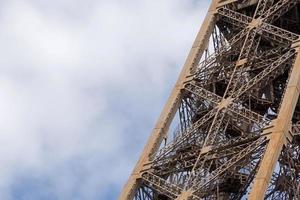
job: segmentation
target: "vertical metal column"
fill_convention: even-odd
[[[281,151],[287,139],[291,126],[291,122],[295,107],[299,98],[300,90],[300,51],[299,47],[296,47],[297,55],[290,77],[283,99],[281,108],[279,112],[278,118],[272,123],[273,127],[271,131],[270,140],[265,153],[257,174],[254,180],[253,186],[251,191],[249,195],[249,200],[259,200],[264,199],[265,194],[270,181]]]

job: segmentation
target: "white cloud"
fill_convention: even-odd
[[[45,180],[50,183],[35,193],[22,199],[34,199],[50,193],[57,199],[78,199],[115,198],[132,168],[152,126],[162,104],[183,63],[207,7],[207,2],[202,2],[172,0],[154,1],[150,0],[136,1],[98,1],[94,0],[54,1],[21,0],[1,2],[0,17],[0,136],[0,199],[17,199],[15,187],[22,182],[22,177],[31,178],[35,180]],[[111,193],[109,198],[107,193]]]

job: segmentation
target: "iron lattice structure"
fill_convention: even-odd
[[[300,44],[299,40],[300,28],[300,0],[213,0],[178,80],[170,96],[135,168],[123,190],[120,196],[120,200],[144,200],[237,199],[300,199],[300,101],[298,100],[300,88],[300,56],[299,52]],[[178,124],[178,128],[174,129],[174,124]]]

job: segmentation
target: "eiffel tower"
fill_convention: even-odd
[[[300,200],[300,103],[299,99],[300,87],[300,0],[212,0],[211,4],[182,70],[169,98],[135,167],[120,195],[119,200],[207,200],[214,199],[219,200],[248,199],[252,200],[271,199],[279,200],[284,199]]]

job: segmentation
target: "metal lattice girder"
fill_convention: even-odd
[[[258,3],[257,8],[256,6],[256,10],[254,14],[254,18],[258,18],[259,17],[265,13],[266,9],[268,9],[268,7],[272,6],[272,5],[274,2],[274,0],[259,0]]]
[[[216,52],[213,54],[212,54],[207,58],[204,61],[200,62],[196,68],[197,70],[194,75],[200,77],[200,78],[211,73],[211,70],[215,70],[213,65],[217,58],[221,56],[232,49],[231,47],[237,43],[246,35],[248,30],[246,29],[240,32],[233,37],[223,46]],[[204,73],[205,74],[201,76],[202,73]]]
[[[272,22],[279,18],[280,17],[285,13],[291,9],[291,8],[295,7],[296,4],[300,2],[299,0],[279,0],[276,4],[272,6],[265,12],[261,15],[261,17],[264,21],[268,22]]]
[[[202,167],[203,170],[203,164],[208,161],[213,160],[219,159],[237,154],[246,147],[249,146],[248,144],[258,139],[260,137],[259,136],[252,134],[247,134],[249,135],[239,137],[233,140],[233,141],[222,143],[216,144],[213,148],[209,147],[208,146],[207,151],[201,152],[200,151],[201,155],[199,158],[198,162],[194,163],[194,170],[198,170]],[[193,176],[197,178],[195,179],[200,179],[196,171]]]
[[[213,145],[218,137],[219,136],[221,136],[221,134],[224,130],[225,123],[223,123],[224,121],[223,122],[225,115],[225,109],[221,109],[223,110],[218,110],[218,111],[215,116],[213,120],[204,142],[204,147],[211,145]]]
[[[195,165],[196,158],[195,158],[198,154],[199,156],[200,151],[202,148],[202,146],[195,146],[194,148],[189,151],[185,151],[180,154],[180,156],[174,154],[170,156],[159,159],[154,160],[154,164],[152,166],[155,168],[159,168],[164,166],[165,165],[169,167],[171,162],[171,164],[175,162],[181,162],[184,164],[181,166],[186,168]],[[252,133],[248,133],[239,137],[238,137],[226,142],[221,142],[217,143],[213,149],[210,149],[210,151],[205,153],[215,154],[217,152],[224,152],[222,153],[223,157],[226,153],[224,154],[225,150],[231,152],[228,154],[232,154],[233,150],[229,148],[239,145],[244,144],[256,139],[259,137],[257,134]],[[186,147],[181,147],[184,148]]]
[[[287,199],[300,199],[300,182],[298,178],[300,170],[300,162],[299,157],[300,155],[299,146],[294,143],[288,143],[283,149],[279,158],[278,167],[277,171],[273,172],[272,178],[266,193],[265,199],[278,199],[284,197]]]
[[[247,27],[251,22],[252,20],[252,18],[246,15],[242,14],[239,13],[234,11],[223,7],[218,9],[218,14],[219,14],[224,17],[225,17],[226,21],[230,23],[240,27],[243,28]]]
[[[211,149],[207,152],[203,153],[203,157],[201,157],[202,163],[204,158],[205,161],[215,160],[216,158],[220,159],[225,157],[232,156],[238,157],[238,159],[243,159],[241,158],[249,154],[251,149],[254,145],[259,143],[257,141],[261,138],[256,134],[247,134],[249,135],[242,136],[235,139],[224,144],[220,143],[215,148]],[[168,193],[168,196],[174,196],[179,195],[182,189],[178,185],[169,183],[167,180],[163,179],[156,175],[149,172],[145,172],[142,176],[144,180],[151,184],[155,185],[155,189],[160,192],[164,194]],[[174,162],[185,162],[183,155]],[[192,183],[195,183],[195,179],[190,179],[191,183],[187,183],[187,187],[188,185],[192,186]],[[246,183],[247,176],[240,174],[242,178]],[[191,152],[186,152],[186,157],[192,157]],[[199,148],[193,153],[199,152]],[[246,153],[241,156],[241,152]],[[239,174],[234,174],[238,178]],[[234,157],[230,160],[236,160]],[[198,178],[200,177],[193,175]]]
[[[257,33],[263,35],[261,36],[266,37],[280,43],[291,42],[296,41],[299,37],[300,36],[296,34],[281,28],[275,26],[264,22],[262,21],[258,21],[259,26],[257,32]],[[236,23],[243,24],[245,25],[240,28],[244,28],[248,26],[252,22],[252,18],[250,17],[234,11],[227,8],[220,8],[217,13],[229,19],[230,20],[226,21],[234,24],[237,25]]]
[[[246,135],[248,136],[243,136],[238,138],[233,141],[228,142],[224,144],[218,144],[215,148],[211,149],[207,152],[201,152],[201,146],[195,148],[190,151],[186,151],[179,155],[173,155],[167,158],[162,162],[154,163],[153,168],[151,168],[155,170],[155,173],[164,176],[168,174],[192,168],[198,169],[201,162],[205,159],[205,161],[212,161],[217,158],[219,159],[234,155],[245,148],[249,142],[255,140],[259,136],[251,134]],[[197,161],[196,158],[201,153],[201,159]]]
[[[239,137],[233,138],[233,139],[226,142],[220,142],[216,144],[214,148],[209,150],[209,152],[214,154],[215,153],[218,151],[222,151],[234,146],[246,143],[256,139],[259,137],[257,134],[252,133],[248,133]],[[201,153],[198,151],[202,149],[202,146],[196,146],[195,148],[190,151],[186,152],[182,152],[184,153],[180,155],[180,158],[175,158],[178,160],[185,160],[185,158],[190,157],[197,155],[197,153]],[[163,161],[160,159],[156,159],[158,160],[154,160],[154,167],[163,165],[164,164],[160,162]],[[170,157],[164,157],[165,160],[169,161],[171,160]]]
[[[281,56],[273,62],[268,64],[270,65],[254,77],[245,83],[239,88],[235,91],[233,90],[237,87],[229,87],[228,90],[229,90],[228,94],[234,99],[235,99],[242,95],[246,92],[248,91],[258,84],[263,84],[267,84],[270,77],[276,77],[280,74],[282,74],[285,70],[285,65],[284,65],[291,57],[295,55],[295,51],[292,49],[286,53]],[[237,83],[236,79],[233,83]],[[265,82],[261,83],[261,81]]]
[[[149,172],[146,172],[142,174],[142,179],[147,183],[145,184],[149,184],[148,186],[153,188],[159,192],[168,196],[171,198],[174,198],[180,194],[183,189],[178,186],[167,181],[156,175]]]
[[[252,48],[254,43],[254,39],[256,35],[256,30],[249,30],[248,34],[246,36],[242,47],[240,52],[239,57],[233,70],[230,77],[228,85],[225,92],[224,96],[232,96],[232,94],[236,88],[240,85],[241,81],[241,79],[245,80],[243,76],[243,72],[245,71],[245,64],[246,64],[245,60],[247,59]],[[239,63],[242,61],[242,64]]]
[[[201,31],[198,35],[183,71],[161,116],[130,179],[121,196],[120,200],[130,200],[135,193],[135,200],[163,200],[220,199],[224,200],[257,199],[298,199],[300,192],[300,160],[300,101],[297,101],[300,92],[300,41],[299,37],[300,31],[300,0],[215,0],[210,8],[208,16]],[[175,130],[173,138],[166,135],[172,120],[172,127],[179,125]],[[165,141],[164,146],[160,141]]]
[[[249,72],[252,71],[254,71],[260,69],[264,69],[268,67],[277,60],[280,59],[280,55],[276,55],[275,57],[267,58],[267,56],[264,56],[264,60],[263,57],[253,58],[254,59],[250,61],[249,66],[247,66],[245,70]],[[232,69],[233,68],[233,64],[219,69],[213,68],[210,73],[209,71],[207,77],[210,77],[209,74],[221,73],[218,76],[212,77],[214,79],[209,82],[210,78],[199,80],[199,77],[197,77],[197,81],[199,85],[203,86],[208,85],[215,82],[222,81],[220,80],[228,81],[228,75],[229,75],[233,72],[228,72],[228,74],[222,74],[222,70]],[[287,64],[291,65],[292,63],[292,61],[290,60],[286,61],[290,63]],[[283,47],[279,48],[282,49],[282,48]]]
[[[234,113],[234,114],[238,115],[238,116],[257,124],[261,129],[270,123],[270,120],[266,118],[265,118],[259,114],[250,110],[246,108],[241,105],[240,105],[233,103],[228,106],[230,112]]]
[[[260,52],[260,54],[256,55],[255,55],[251,58],[251,62],[254,62],[252,63],[259,66],[262,65],[262,66],[265,64],[260,64],[260,63],[269,62],[266,60],[277,58],[281,56],[282,52],[288,51],[289,49],[290,48],[286,45],[282,46],[280,46],[273,48],[267,50],[269,51]],[[268,64],[270,63],[266,63]]]
[[[233,93],[232,98],[237,98],[242,95],[247,91],[248,91],[256,85],[262,81],[265,81],[267,77],[273,76],[276,77],[276,74],[281,73],[282,73],[280,69],[279,71],[278,68],[284,64],[287,60],[291,58],[296,54],[294,49],[291,49],[274,62],[267,68],[265,69],[249,81],[244,85],[238,89],[238,90]]]
[[[228,107],[229,111],[234,113],[242,117],[255,123],[265,125],[268,123],[268,119],[266,119],[262,116],[242,106],[233,102],[228,105]],[[192,84],[193,83],[189,83],[185,86],[185,90],[186,90],[208,101],[213,103],[215,106],[221,103],[222,97],[219,96],[203,88]]]
[[[254,45],[254,42],[256,34],[256,30],[254,29],[253,29],[249,31],[246,37],[245,41],[243,45],[240,53],[238,61],[239,60],[247,59],[249,55],[249,54],[252,49]],[[259,42],[258,43],[259,45]]]
[[[186,84],[185,88],[184,88],[185,90],[197,95],[198,96],[216,105],[220,103],[222,99],[223,98],[219,96],[214,93],[207,90],[201,87],[199,87],[191,83],[187,83],[189,84]]]
[[[283,43],[287,42],[293,42],[299,39],[299,35],[293,33],[280,28],[270,24],[264,23],[262,23],[261,28],[263,32],[263,36],[271,39],[277,42],[285,44]]]
[[[214,171],[207,177],[200,177],[203,178],[199,180],[199,178],[197,172],[195,173],[195,177],[197,177],[193,182],[192,190],[197,192],[202,189],[208,184],[219,176],[223,174],[227,170],[234,166],[234,164],[235,164],[243,159],[247,156],[252,153],[260,147],[260,146],[265,144],[266,140],[266,138],[262,137],[257,140],[249,145],[225,163],[219,167]]]
[[[192,139],[195,134],[195,130],[196,131],[213,117],[217,111],[217,109],[214,109],[210,111],[195,123],[189,128],[185,131],[185,133],[176,138],[170,143],[159,151],[157,154],[156,160],[157,159],[159,159],[178,147],[179,146],[188,142],[188,140]]]

